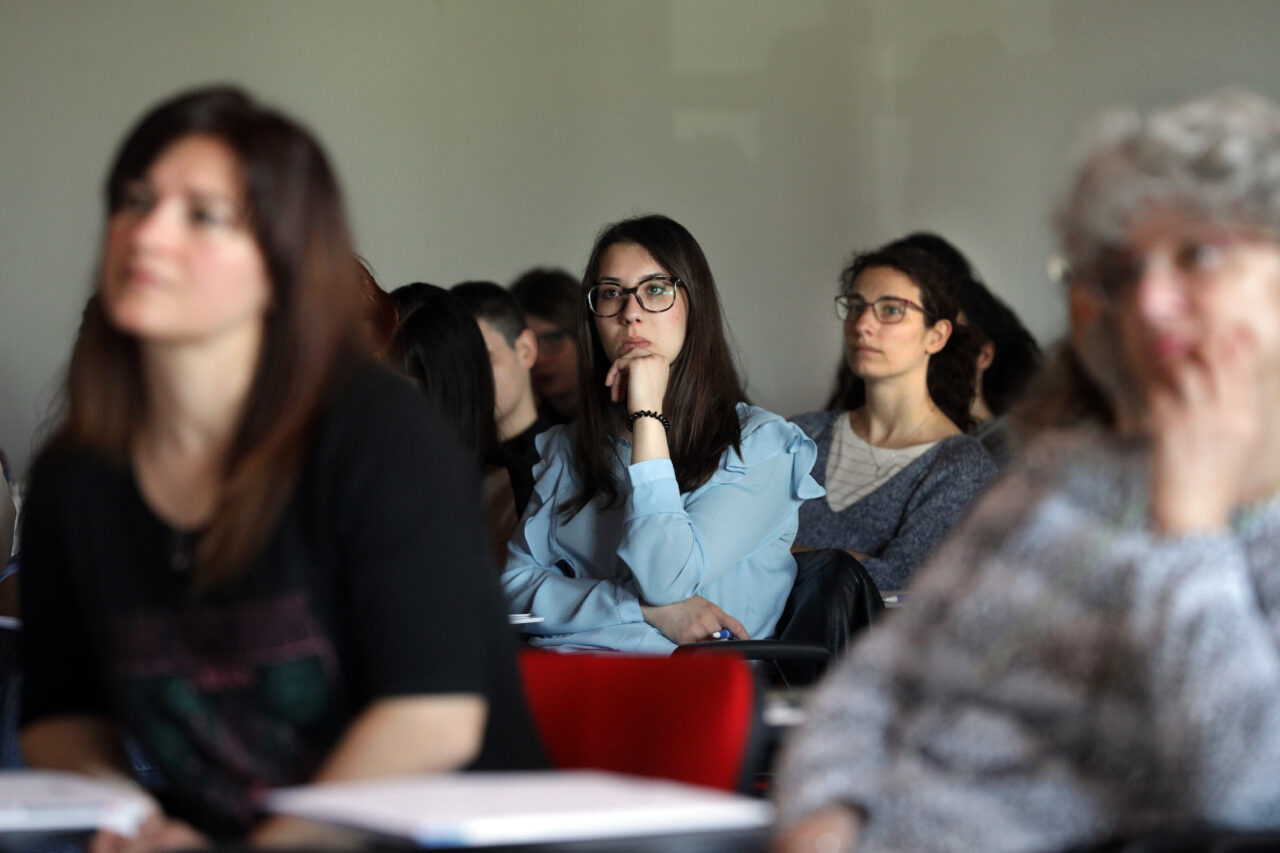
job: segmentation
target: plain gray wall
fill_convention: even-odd
[[[240,83],[309,124],[324,141],[342,176],[359,245],[387,289],[417,278],[447,285],[466,278],[510,279],[533,264],[559,264],[579,273],[598,227],[633,212],[662,211],[683,222],[701,242],[716,274],[755,402],[786,414],[821,406],[838,359],[839,327],[829,309],[835,278],[849,253],[923,226],[950,236],[1044,342],[1061,332],[1063,309],[1043,270],[1052,246],[1047,217],[1066,175],[1066,155],[1088,116],[1111,104],[1150,107],[1228,85],[1246,86],[1280,99],[1280,4],[1269,0],[786,0],[300,0],[199,2],[0,0],[0,445],[24,471],[40,424],[49,414],[94,265],[101,222],[100,181],[122,134],[151,103],[180,89],[214,80]]]

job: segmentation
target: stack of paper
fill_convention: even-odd
[[[74,773],[47,771],[0,771],[0,832],[52,832],[109,829],[121,835],[132,836],[145,816],[154,809],[154,802],[137,790]]]
[[[440,774],[320,785],[274,791],[267,804],[270,810],[310,819],[354,827],[432,847],[517,844],[763,828],[772,823],[772,807],[763,801],[679,783],[590,771],[555,772]]]

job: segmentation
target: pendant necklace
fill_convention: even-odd
[[[874,468],[873,478],[877,481],[883,479],[893,468],[898,461],[898,451],[891,449],[885,449],[889,455],[888,461],[882,462],[877,456],[876,447],[869,442],[865,442],[868,449],[868,454]]]
[[[879,481],[893,471],[894,466],[899,464],[901,451],[906,448],[878,448],[867,439],[863,439],[868,449],[868,455],[874,468],[874,478]],[[929,418],[930,412],[926,411],[923,417],[915,423],[911,430],[906,433],[907,436],[914,437],[923,423]],[[888,459],[882,462],[877,455],[877,449],[888,454]],[[866,430],[869,437],[869,423]],[[914,446],[910,444],[906,447]]]

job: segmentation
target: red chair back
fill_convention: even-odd
[[[755,682],[750,666],[740,658],[720,655],[661,657],[614,654],[566,654],[537,650],[523,650],[520,661],[526,699],[553,766],[558,769],[597,769],[673,780],[732,791],[741,783],[754,718]]]

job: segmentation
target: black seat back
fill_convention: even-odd
[[[869,626],[885,606],[878,589],[861,562],[844,550],[831,548],[796,553],[797,578],[779,621],[776,633],[780,641],[825,647],[833,659],[843,651],[852,636]],[[778,663],[786,680],[792,686],[812,683],[825,667],[827,661],[791,660]]]

